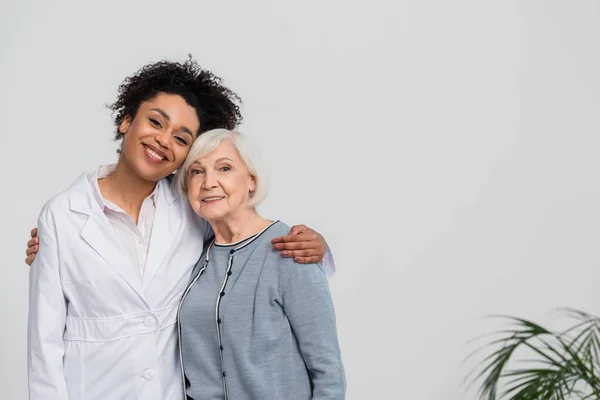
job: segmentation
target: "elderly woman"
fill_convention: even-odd
[[[290,227],[279,221],[270,221],[260,216],[255,208],[265,197],[265,184],[243,134],[222,129],[217,129],[202,134],[196,141],[174,181],[181,193],[186,196],[195,212],[210,223],[214,231],[214,239],[210,240],[192,274],[192,278],[181,300],[178,317],[181,358],[185,378],[183,383],[188,399],[253,399],[257,400],[306,399],[345,399],[345,378],[337,336],[334,310],[325,274],[318,265],[293,266],[293,261],[282,257],[272,248],[271,240],[288,232]]]

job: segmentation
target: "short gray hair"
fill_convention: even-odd
[[[258,161],[257,153],[245,135],[238,131],[234,131],[223,129],[214,129],[203,133],[195,140],[185,160],[176,173],[173,183],[181,195],[187,196],[187,182],[188,170],[194,162],[212,153],[222,141],[228,140],[233,144],[249,172],[255,179],[256,183],[256,187],[250,198],[249,203],[250,207],[256,207],[265,199],[267,192],[267,185],[265,176],[261,173]]]

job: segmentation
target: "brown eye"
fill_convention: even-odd
[[[162,128],[160,127],[162,127],[160,123],[156,120],[151,118],[149,118],[149,120],[151,124],[152,125],[156,127]]]

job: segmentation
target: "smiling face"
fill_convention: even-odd
[[[162,93],[152,99],[141,104],[134,118],[126,117],[118,130],[124,134],[123,146],[120,161],[125,162],[129,168],[142,178],[149,181],[157,181],[173,173],[185,159],[200,127],[200,123],[195,109],[186,102],[181,96]]]
[[[256,190],[256,179],[249,172],[235,147],[230,140],[223,140],[210,154],[195,161],[189,168],[187,172],[187,180],[188,200],[196,213],[211,223],[224,220],[232,219],[252,208],[249,204],[250,194]]]

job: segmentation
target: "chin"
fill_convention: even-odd
[[[199,216],[207,221],[212,222],[210,223],[224,219],[225,215],[215,213],[211,212],[200,212],[196,211],[196,212]]]
[[[160,168],[144,165],[138,165],[136,169],[139,175],[144,179],[150,181],[158,181],[170,175],[173,171],[164,167]]]

